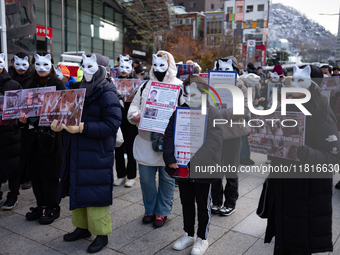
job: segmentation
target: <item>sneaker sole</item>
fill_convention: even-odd
[[[235,209],[229,213],[224,213],[226,214],[219,212],[219,215],[224,216],[228,216],[232,214],[237,210]]]
[[[11,210],[12,209],[17,205],[18,201],[16,201],[16,203],[12,206],[4,206],[3,204],[2,209],[5,210]]]

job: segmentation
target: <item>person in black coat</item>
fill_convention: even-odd
[[[0,125],[0,205],[3,201],[2,196],[3,192],[1,190],[1,183],[6,182],[8,179],[9,190],[6,201],[2,204],[2,209],[9,210],[13,208],[17,205],[18,201],[19,190],[20,184],[19,165],[20,153],[20,143],[21,135],[20,128],[17,124],[13,124],[17,121],[7,120],[9,121],[3,121],[0,119],[1,124]],[[9,75],[4,67],[4,63],[5,61],[4,56],[1,52],[0,57],[0,94],[2,97],[5,93],[5,91],[16,90],[22,89],[19,83],[11,79],[10,75]]]
[[[297,155],[299,162],[281,158],[271,157],[272,166],[286,166],[298,169],[310,169],[310,172],[297,179],[289,179],[278,173],[271,173],[267,180],[268,186],[265,198],[265,208],[261,200],[258,212],[267,212],[262,218],[267,218],[267,227],[264,241],[269,244],[275,235],[274,255],[308,255],[314,253],[329,252],[333,251],[332,238],[332,173],[325,173],[321,176],[311,176],[311,169],[320,166],[328,171],[332,171],[332,167],[340,163],[339,151],[340,147],[339,138],[334,115],[330,109],[326,100],[321,94],[316,84],[320,85],[323,77],[321,68],[312,66],[295,67],[293,78],[291,83],[292,87],[308,88],[311,94],[311,100],[303,105],[312,115],[306,116],[305,145],[298,148]],[[310,73],[310,77],[304,77],[299,75],[302,69]],[[304,94],[294,93],[293,98],[304,98]],[[287,111],[299,111],[294,106]]]
[[[112,82],[105,78],[106,74],[105,66],[109,64],[109,58],[96,53],[92,53],[87,55],[83,55],[82,69],[84,73],[84,78],[79,84],[79,88],[85,88],[86,90],[83,112],[81,122],[79,126],[65,126],[65,123],[57,127],[57,121],[51,124],[51,128],[58,133],[63,130],[67,131],[64,138],[63,149],[63,163],[61,169],[60,183],[58,195],[59,199],[69,193],[70,199],[70,210],[72,210],[72,224],[77,228],[71,233],[64,235],[64,240],[69,242],[88,237],[92,235],[98,235],[88,248],[88,253],[93,253],[98,252],[108,244],[108,236],[112,231],[112,224],[110,214],[110,205],[112,204],[113,180],[114,151],[116,140],[116,135],[122,119],[119,100],[116,87]]]
[[[62,159],[62,151],[61,134],[53,132],[50,127],[39,127],[39,117],[33,117],[29,118],[23,113],[18,120],[22,123],[23,128],[28,129],[30,134],[28,161],[27,162],[29,175],[31,178],[33,191],[37,202],[37,207],[33,208],[26,214],[26,219],[30,221],[39,219],[39,224],[50,224],[60,216],[60,207],[57,198],[57,192],[59,181],[59,176]],[[53,58],[46,52],[41,52],[35,55],[32,63],[35,67],[31,81],[27,88],[46,87],[55,86],[57,90],[67,90],[62,81],[59,80],[55,73],[53,65]]]
[[[30,59],[29,55],[23,52],[18,52],[20,53],[15,54],[11,61],[12,66],[10,66],[8,72],[12,79],[18,82],[24,90],[29,85],[31,78],[31,72]],[[30,138],[28,129],[21,129],[21,149],[20,162],[19,173],[21,177],[22,189],[29,189],[31,186],[30,178],[28,176],[27,162],[29,142]]]
[[[187,169],[178,166],[175,154],[174,133],[175,119],[176,111],[172,116],[166,129],[165,134],[163,148],[163,158],[166,165],[165,169],[170,176],[174,176],[176,171],[190,171],[190,177],[179,179],[179,189],[183,212],[184,230],[185,232],[179,240],[174,243],[173,249],[178,250],[182,250],[194,244],[191,254],[203,254],[208,247],[207,237],[211,215],[211,193],[212,183],[217,179],[210,179],[209,174],[211,173],[206,173],[198,178],[193,178],[193,171],[196,167],[221,165],[222,148],[223,138],[223,131],[220,125],[213,126],[213,119],[223,119],[220,113],[215,107],[208,105],[208,113],[207,126],[204,143],[193,156],[187,166]],[[207,87],[205,81],[200,77],[197,76],[189,78],[183,82],[186,102],[182,107],[201,107],[201,91],[206,94]],[[198,223],[197,238],[194,245],[195,208],[195,200],[198,207]]]

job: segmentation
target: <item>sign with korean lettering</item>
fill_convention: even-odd
[[[45,37],[45,26],[36,25],[36,32],[37,36],[40,36]],[[51,27],[47,27],[47,36],[50,38],[54,37],[53,36],[53,31]]]

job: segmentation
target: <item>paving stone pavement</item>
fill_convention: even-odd
[[[183,233],[183,221],[178,189],[175,190],[172,215],[168,217],[167,223],[161,228],[155,229],[150,225],[145,225],[141,222],[144,212],[139,178],[131,189],[123,186],[114,186],[113,191],[114,199],[110,210],[111,214],[113,231],[109,236],[109,244],[99,254],[147,254],[166,255],[170,254],[179,255],[190,254],[190,247],[181,252],[172,250],[172,245]],[[35,200],[32,190],[20,190],[19,203],[12,211],[4,211],[0,209],[0,255],[45,254],[51,255],[70,254],[87,254],[86,250],[89,244],[94,240],[94,236],[71,243],[63,242],[63,235],[74,230],[71,220],[71,213],[68,208],[69,198],[63,199],[61,203],[61,216],[53,224],[43,226],[36,222],[27,222],[24,216],[30,207],[35,206]],[[210,255],[224,254],[233,255],[269,255],[273,254],[274,243],[264,244],[264,235],[266,227],[266,221],[258,217],[255,212],[265,176],[250,174],[239,174],[239,191],[240,195],[235,212],[227,218],[216,215],[212,215],[208,240],[209,247],[205,254]],[[339,239],[340,231],[340,191],[334,189],[333,200],[333,232],[334,252],[321,254],[340,254],[340,243]],[[259,165],[265,163],[266,156],[252,153],[252,159]],[[334,185],[340,179],[340,175],[334,175]],[[4,192],[4,199],[8,188],[6,183],[2,188]]]

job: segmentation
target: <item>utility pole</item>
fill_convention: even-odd
[[[5,67],[7,71],[8,69],[8,65],[7,50],[7,46],[6,21],[5,3],[5,2],[6,1],[2,0],[0,4],[1,20],[1,27],[0,25],[1,33],[1,50],[5,57]]]

